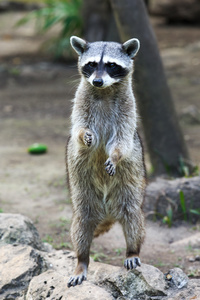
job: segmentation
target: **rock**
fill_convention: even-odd
[[[79,286],[67,288],[67,283],[69,278],[73,271],[77,261],[73,253],[66,251],[54,251],[51,253],[42,252],[33,249],[29,246],[24,245],[20,246],[6,245],[1,247],[1,252],[2,256],[0,260],[2,278],[0,282],[0,295],[3,295],[4,299],[19,299],[24,296],[26,300],[63,299],[95,300],[114,299],[138,300],[167,299],[168,295],[175,295],[185,284],[186,275],[179,269],[173,269],[169,271],[175,283],[169,287],[164,278],[163,273],[153,266],[142,264],[142,266],[132,271],[127,271],[123,268],[95,262],[91,261],[88,276],[88,280]]]
[[[41,250],[45,250],[45,247],[42,242],[37,231],[37,230],[30,219],[26,217],[19,214],[7,214],[1,213],[0,216],[0,245],[5,244],[24,244],[29,245],[36,249]]]
[[[67,288],[67,282],[69,278],[68,276],[60,274],[59,272],[51,270],[53,271],[48,271],[38,276],[33,278],[30,284],[28,292],[26,298],[28,300],[46,300],[47,298],[54,299],[59,300],[57,299],[84,300],[88,299],[99,300],[112,300],[113,298],[110,293],[94,284],[88,281],[84,281],[82,285],[70,288]]]
[[[169,292],[167,300],[199,300],[200,298],[200,290],[199,279],[191,279],[193,280],[189,280],[188,284],[187,289],[181,289],[177,292],[178,291],[174,292],[173,288],[172,290],[169,290]]]
[[[169,271],[167,277],[155,267],[145,264],[133,270],[128,271],[122,268],[106,264],[98,263],[91,260],[88,275],[88,280],[79,286],[68,288],[67,283],[77,264],[77,259],[73,253],[68,251],[49,249],[49,253],[32,248],[40,245],[40,240],[38,240],[38,233],[30,220],[20,215],[0,215],[0,222],[6,222],[9,226],[6,232],[6,225],[0,223],[1,233],[0,256],[0,299],[5,300],[43,300],[47,299],[54,300],[73,300],[77,299],[82,300],[110,300],[114,299],[123,300],[147,300],[192,299],[198,295],[200,288],[199,284],[195,281],[191,283],[181,269],[176,268]],[[10,229],[12,229],[12,233],[10,235]],[[27,233],[23,232],[27,229]],[[9,242],[12,244],[5,244]],[[15,239],[14,231],[16,235]]]
[[[16,246],[12,245],[5,245],[0,247],[0,299],[10,299],[8,300],[18,299],[26,293],[29,283],[33,277],[38,275],[46,269],[46,265],[44,260],[41,254],[36,250],[29,246],[25,245],[20,245]]]
[[[169,276],[171,277],[169,282],[171,286],[176,285],[174,286],[178,288],[179,289],[181,289],[187,285],[189,280],[186,274],[179,268],[175,268],[170,270],[169,271],[167,275],[171,275]]]
[[[138,268],[128,272],[124,268],[120,268],[108,275],[106,274],[110,273],[106,271],[111,267],[107,265],[104,267],[104,271],[100,273],[102,278],[102,273],[104,274],[103,278],[97,281],[96,280],[96,284],[103,286],[110,291],[111,295],[118,299],[118,298],[123,297],[122,299],[145,299],[149,295],[154,297],[159,296],[167,296],[166,287],[166,283],[164,279],[164,276],[162,272],[156,268],[150,265],[142,264],[142,266]]]
[[[67,288],[67,282],[71,273],[72,273],[77,261],[73,253],[62,251],[55,251],[52,253],[45,253],[46,259],[51,267],[49,270],[32,279],[26,296],[26,300],[43,300],[48,298],[57,300],[60,299],[64,300],[67,299],[73,300],[77,299],[82,300],[105,300],[115,299],[122,300],[157,300],[161,299],[165,300],[172,299],[188,299],[189,294],[191,298],[196,296],[200,289],[198,282],[194,281],[191,285],[186,275],[178,267],[169,271],[173,280],[169,283],[165,278],[162,272],[152,266],[144,264],[140,267],[132,271],[127,271],[123,268],[91,261],[88,274],[88,280],[83,282],[83,284],[75,287]]]
[[[82,286],[81,285],[81,289],[80,286],[75,287],[74,290],[70,289],[68,289],[67,294],[67,299],[76,300],[78,299],[83,300],[89,299],[100,300],[113,300],[113,296],[108,292],[104,289],[96,285],[89,282],[84,282]]]
[[[132,271],[127,271],[123,268],[95,262],[91,261],[90,264],[88,276],[88,280],[78,287],[67,288],[67,283],[69,278],[73,271],[76,264],[76,259],[73,253],[68,253],[64,254],[63,251],[57,251],[53,253],[46,255],[46,260],[49,266],[50,264],[52,269],[32,279],[30,283],[27,295],[27,300],[42,300],[51,296],[52,299],[77,299],[81,300],[92,299],[121,299],[138,299],[136,300],[143,299],[148,295],[157,296],[167,296],[166,287],[167,287],[163,273],[156,268],[155,267],[143,264],[142,267]]]
[[[191,210],[198,210],[200,206],[200,176],[190,178],[180,178],[173,180],[158,179],[147,186],[144,207],[144,211],[147,217],[152,219],[159,216],[163,217],[167,215],[167,210],[171,207],[173,215],[173,220],[184,220],[185,218],[183,211],[181,207],[180,194],[182,190],[184,197],[186,212],[186,218],[187,220],[195,223],[199,219],[199,215],[191,212]]]
[[[189,257],[188,260],[190,262],[195,262],[195,257]]]

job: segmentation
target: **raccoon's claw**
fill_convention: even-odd
[[[115,167],[113,163],[112,163],[110,159],[108,159],[105,163],[104,165],[107,167],[105,169],[109,175],[112,176],[114,175],[116,171],[115,172]]]
[[[82,273],[82,274],[74,276],[71,276],[68,282],[67,286],[69,287],[79,285],[85,280],[86,280],[86,278],[85,274]]]
[[[84,139],[84,144],[89,147],[91,146],[92,142],[92,134],[91,133],[87,131],[84,136],[83,141]]]
[[[131,258],[127,258],[124,262],[124,267],[128,270],[130,270],[136,268],[137,266],[141,266],[141,262],[139,257],[129,257]]]

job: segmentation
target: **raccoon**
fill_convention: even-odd
[[[81,76],[81,80],[75,95],[71,119],[72,127],[66,150],[67,174],[69,187],[73,208],[73,215],[71,227],[71,239],[78,258],[78,263],[74,274],[69,278],[68,287],[80,284],[86,279],[89,262],[89,256],[90,246],[93,238],[109,230],[116,221],[122,225],[127,247],[124,265],[127,270],[135,268],[141,264],[139,256],[140,248],[145,236],[145,228],[142,207],[146,183],[146,176],[142,145],[137,130],[137,122],[136,103],[132,88],[133,61],[141,45],[137,39],[131,39],[122,44],[111,42],[96,42],[90,43],[76,36],[71,36],[71,45],[78,55],[78,68]]]

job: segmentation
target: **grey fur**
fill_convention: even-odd
[[[75,96],[71,120],[72,124],[71,133],[67,148],[67,173],[74,214],[71,229],[71,238],[78,257],[78,264],[74,276],[70,279],[68,286],[79,284],[86,279],[87,267],[89,263],[89,251],[93,235],[97,236],[106,231],[117,221],[122,225],[127,245],[127,258],[124,265],[128,269],[133,268],[140,264],[139,256],[140,248],[145,235],[144,219],[142,211],[142,207],[146,182],[142,145],[137,132],[137,117],[135,99],[132,89],[133,51],[130,56],[121,44],[110,42],[80,43],[86,45],[84,52],[79,51],[79,70],[92,57],[102,57],[102,50],[104,57],[109,57],[111,61],[116,60],[128,69],[128,74],[105,88],[95,88],[89,80],[82,74],[80,83]],[[73,37],[78,48],[77,39]]]

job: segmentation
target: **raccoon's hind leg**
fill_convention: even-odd
[[[85,256],[78,256],[78,263],[74,273],[75,274],[71,276],[68,282],[68,287],[75,286],[78,284],[80,285],[85,279],[86,281],[87,276],[87,272],[89,261],[89,257]]]
[[[76,211],[74,214],[72,223],[71,228],[71,237],[73,245],[77,255],[78,261],[74,274],[71,276],[68,282],[68,287],[75,286],[82,283],[82,281],[86,280],[87,275],[87,271],[89,263],[89,255],[90,247],[93,237],[94,230],[95,228],[94,224],[95,224],[94,220],[91,220],[86,214],[79,212]]]
[[[139,256],[141,244],[143,243],[144,238],[145,234],[144,223],[144,217],[141,209],[139,208],[132,207],[132,209],[127,211],[120,223],[122,224],[124,234],[126,242],[127,248],[126,254],[126,258],[124,262],[124,265],[127,270],[136,268],[136,267],[141,265],[140,259]]]

